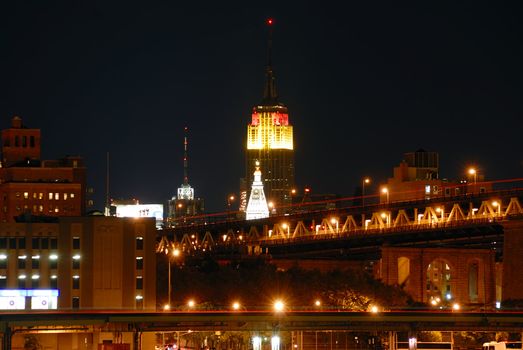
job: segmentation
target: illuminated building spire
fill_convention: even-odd
[[[274,73],[272,67],[272,33],[273,19],[267,19],[268,31],[268,47],[267,56],[266,79],[264,93],[264,97],[262,101],[262,105],[267,105],[269,106],[278,105],[278,97],[276,89]]]
[[[188,135],[187,137],[188,131],[188,127],[184,127],[184,156],[183,160],[184,170],[184,177],[182,185],[178,189],[177,194],[177,199],[181,199],[194,200],[194,189],[189,185],[188,176]]]
[[[246,220],[251,220],[264,218],[269,217],[269,211],[267,203],[264,192],[263,185],[261,178],[260,163],[256,161],[256,169],[254,172],[254,178],[248,203],[246,211]]]
[[[184,130],[184,180],[183,184],[185,185],[189,185],[188,180],[188,151],[188,139],[187,135],[188,133],[188,127],[185,127]]]

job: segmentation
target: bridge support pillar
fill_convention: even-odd
[[[521,277],[521,271],[523,271],[523,259],[521,258],[523,255],[523,220],[511,220],[503,223],[504,231],[503,256],[502,281],[502,286],[501,297],[502,301],[511,300],[523,299],[523,280]]]
[[[6,326],[3,332],[2,337],[2,350],[11,350],[11,343],[12,337],[11,328],[8,326]]]

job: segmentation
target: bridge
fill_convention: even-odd
[[[219,312],[145,312],[99,311],[7,313],[0,314],[0,329],[2,336],[2,349],[11,349],[11,338],[18,334],[111,332],[131,333],[134,344],[133,349],[141,349],[142,335],[147,332],[182,331],[202,332],[231,331],[267,332],[274,333],[300,331],[326,331],[377,332],[408,332],[412,334],[421,331],[491,331],[520,332],[523,327],[523,312],[494,312],[480,313],[421,311],[393,311],[377,313],[365,312],[329,311],[289,311],[279,313],[269,311]]]
[[[159,253],[177,249],[189,255],[210,253],[220,259],[234,259],[247,256],[259,256],[268,258],[282,268],[297,265],[307,268],[318,268],[322,266],[339,266],[340,262],[350,265],[367,263],[377,278],[388,284],[401,285],[417,300],[428,303],[446,297],[479,308],[494,308],[496,300],[523,299],[523,283],[517,274],[523,267],[520,257],[523,252],[523,190],[520,186],[523,179],[498,181],[490,184],[491,191],[457,196],[441,196],[424,200],[383,203],[373,202],[366,198],[367,205],[362,206],[361,196],[321,204],[333,209],[317,210],[318,203],[297,206],[288,215],[272,216],[266,219],[249,221],[232,219],[232,215],[206,217],[203,223],[179,226],[162,232],[158,247]]]

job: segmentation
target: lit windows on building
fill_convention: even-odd
[[[36,289],[39,288],[39,284],[40,276],[36,274],[31,276],[31,287],[32,289]]]
[[[72,287],[75,291],[76,290],[80,289],[80,276],[78,275],[74,275],[72,279]]]
[[[72,263],[72,268],[75,269],[80,269],[80,262],[81,256],[78,254],[77,254],[72,257],[73,258]]]
[[[80,307],[80,298],[76,296],[74,297],[72,297],[72,308],[75,309],[79,309]]]
[[[25,255],[21,255],[19,256],[18,257],[18,268],[21,269],[25,269],[26,267],[26,262],[27,256]]]
[[[57,200],[59,200],[60,196],[59,197],[59,193],[56,192],[54,195],[54,199]]]
[[[143,250],[143,237],[139,236],[140,237],[136,237],[136,250]]]
[[[49,268],[52,269],[57,269],[58,254],[51,254],[49,257]]]
[[[26,275],[24,274],[18,276],[18,288],[21,289],[25,289],[26,287]]]
[[[67,200],[68,198],[68,194],[67,193],[63,193],[63,200]]]
[[[136,279],[136,289],[138,290],[142,290],[143,288],[143,277],[141,276],[137,276]]]
[[[0,275],[0,289],[6,289],[7,287],[7,276],[5,275]]]
[[[23,195],[24,199],[28,199],[29,197],[29,193],[28,192],[24,192]]]
[[[40,255],[35,255],[31,257],[31,265],[32,269],[39,269],[40,265]]]
[[[136,269],[138,270],[142,270],[143,268],[143,257],[136,257]]]
[[[49,200],[53,200],[53,193],[49,192],[51,193],[48,193],[48,198]]]
[[[0,269],[7,269],[7,261],[8,263],[7,255],[5,254],[0,254]]]
[[[41,199],[39,200],[43,199],[43,193],[41,192],[39,193],[38,194],[38,199]]]
[[[57,275],[51,275],[50,277],[49,284],[51,289],[57,289],[58,287],[58,280]]]
[[[75,198],[75,194],[74,193],[70,193],[70,198],[73,199]]]

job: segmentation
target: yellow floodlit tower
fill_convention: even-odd
[[[247,128],[246,163],[246,178],[250,182],[246,185],[249,190],[252,186],[252,175],[256,168],[256,164],[258,160],[264,173],[264,187],[267,200],[273,202],[278,210],[282,212],[281,208],[291,204],[291,191],[294,186],[294,160],[293,127],[289,124],[288,109],[283,103],[279,102],[275,84],[275,79],[272,67],[271,57],[272,43],[272,20],[268,20],[269,31],[268,62],[266,69],[266,79],[263,99],[258,105],[254,106],[251,121]]]

